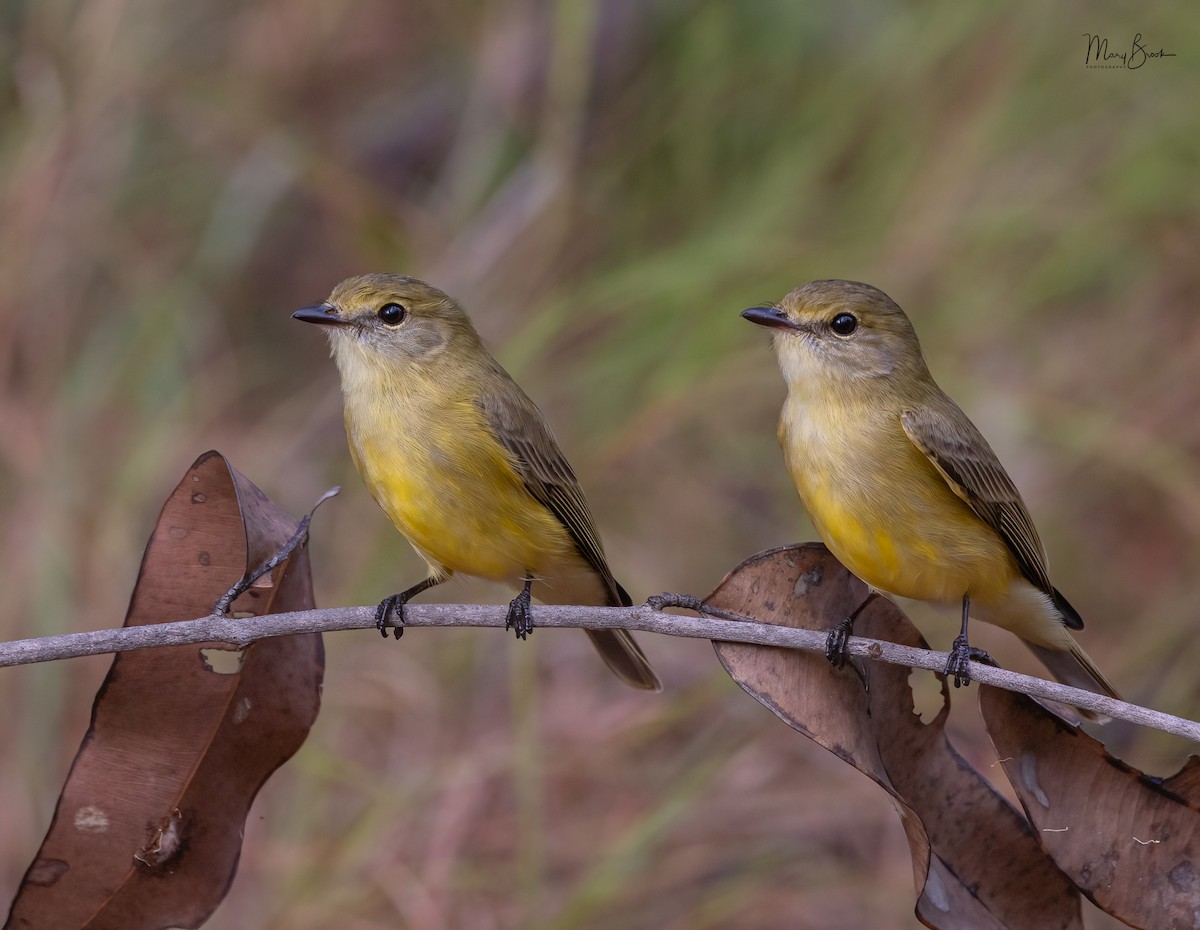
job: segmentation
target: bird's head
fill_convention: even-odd
[[[353,277],[339,283],[324,302],[292,313],[294,319],[325,326],[335,358],[345,378],[348,367],[360,361],[375,366],[427,364],[448,352],[477,351],[482,344],[465,312],[456,301],[438,289],[418,279],[404,275],[380,273]]]
[[[890,376],[895,372],[918,374],[927,372],[917,336],[907,316],[887,294],[870,285],[846,280],[818,280],[796,287],[780,301],[747,309],[740,314],[749,321],[772,328],[781,368],[789,385],[809,379],[844,382]]]

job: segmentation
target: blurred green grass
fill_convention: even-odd
[[[413,272],[462,298],[491,345],[547,413],[585,485],[617,574],[637,598],[663,589],[704,593],[752,551],[811,537],[773,439],[782,384],[762,338],[736,312],[813,277],[853,277],[882,286],[911,313],[937,377],[984,429],[1024,491],[1047,543],[1057,582],[1087,618],[1086,647],[1130,699],[1195,718],[1200,545],[1200,321],[1197,20],[1189,6],[908,3],[821,7],[780,2],[427,3],[269,2],[191,5],[49,0],[0,5],[0,631],[9,638],[119,624],[156,509],[195,455],[216,446],[282,505],[298,514],[331,482],[347,490],[318,514],[312,548],[320,603],[369,603],[415,579],[421,568],[359,485],[343,445],[335,373],[320,339],[287,318],[347,275],[375,269]],[[542,633],[520,650],[500,637],[429,631],[386,647],[367,635],[331,637],[324,712],[306,748],[267,787],[249,825],[240,876],[212,927],[638,927],[911,926],[911,874],[902,832],[890,807],[865,780],[790,734],[725,680],[703,643],[648,642],[669,688],[661,700],[625,692],[591,661],[581,637]],[[13,889],[42,835],[107,661],[98,659],[0,674],[0,890]],[[1178,55],[1132,71],[1084,69],[1085,31],[1125,44],[1136,31]],[[1128,759],[1166,773],[1189,747],[1113,726],[1104,735]],[[992,758],[966,694],[956,694],[955,735],[985,770]],[[443,598],[507,598],[499,588],[457,582]],[[983,644],[1018,665],[1022,654],[1000,635]],[[953,621],[933,618],[924,628],[944,648]]]

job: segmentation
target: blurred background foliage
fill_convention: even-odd
[[[148,531],[164,498],[197,454],[215,446],[279,503],[298,515],[331,483],[346,489],[317,515],[312,546],[319,603],[367,604],[418,579],[422,568],[360,486],[345,449],[334,369],[321,336],[287,317],[350,274],[383,269],[415,273],[462,299],[495,351],[547,413],[588,492],[617,575],[636,598],[667,589],[703,594],[754,550],[814,537],[783,470],[773,431],[784,389],[765,340],[737,312],[814,277],[854,277],[883,287],[913,316],[935,374],[988,435],[1024,492],[1047,543],[1056,580],[1087,619],[1084,645],[1130,699],[1196,717],[1200,594],[1200,347],[1199,22],[1191,5],[884,3],[846,5],[698,0],[517,2],[292,0],[153,4],[138,0],[6,0],[0,17],[0,636],[15,638],[120,624]],[[660,698],[625,690],[594,661],[582,636],[543,631],[522,647],[495,633],[424,631],[384,644],[373,634],[331,636],[323,713],[305,749],[267,785],[249,824],[240,875],[211,927],[842,928],[913,926],[911,869],[900,823],[880,791],[741,696],[702,643],[645,639],[668,688]],[[40,841],[108,660],[101,658],[0,673],[0,898],[7,900]],[[1113,725],[1101,734],[1120,755],[1161,774],[1174,770],[1189,747]],[[1084,68],[1087,32],[1177,53],[1134,70]],[[951,728],[964,752],[987,773],[993,759],[970,692],[957,692]],[[507,600],[511,591],[459,581],[436,592],[446,599]],[[936,646],[946,648],[955,618],[913,610]],[[978,636],[1005,663],[1034,668],[1008,636]]]

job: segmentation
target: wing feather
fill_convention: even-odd
[[[954,493],[964,501],[979,518],[996,531],[1012,553],[1024,577],[1057,602],[1061,598],[1049,579],[1045,552],[1030,515],[1016,487],[982,434],[956,406],[949,412],[929,407],[907,409],[900,418],[907,437],[929,458]],[[1064,612],[1067,625],[1075,628],[1078,615],[1072,610]]]
[[[475,400],[497,440],[509,453],[529,493],[551,511],[569,533],[579,553],[601,578],[609,593],[612,606],[630,606],[630,598],[613,577],[604,555],[592,517],[575,474],[559,447],[539,410],[515,382],[506,377],[491,381],[488,392]]]

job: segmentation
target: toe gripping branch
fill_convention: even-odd
[[[847,645],[853,630],[853,624],[865,609],[880,595],[876,591],[870,591],[864,601],[848,616],[839,622],[829,633],[826,640],[825,655],[830,664],[836,668],[844,667],[848,659]]]
[[[388,596],[381,601],[375,612],[375,625],[383,637],[387,637],[388,627],[392,628],[395,640],[403,636],[404,626],[404,606],[415,596],[440,583],[442,579],[435,577],[429,577],[402,592]]]
[[[961,633],[954,639],[944,671],[944,676],[952,679],[956,688],[969,685],[972,680],[968,662],[973,661],[998,667],[998,663],[984,650],[969,646],[967,635],[970,603],[970,597],[964,595],[962,605]]]
[[[531,589],[533,581],[532,577],[527,576],[522,590],[510,603],[505,625],[506,630],[513,629],[518,639],[524,640],[532,633],[534,627],[531,608]]]

